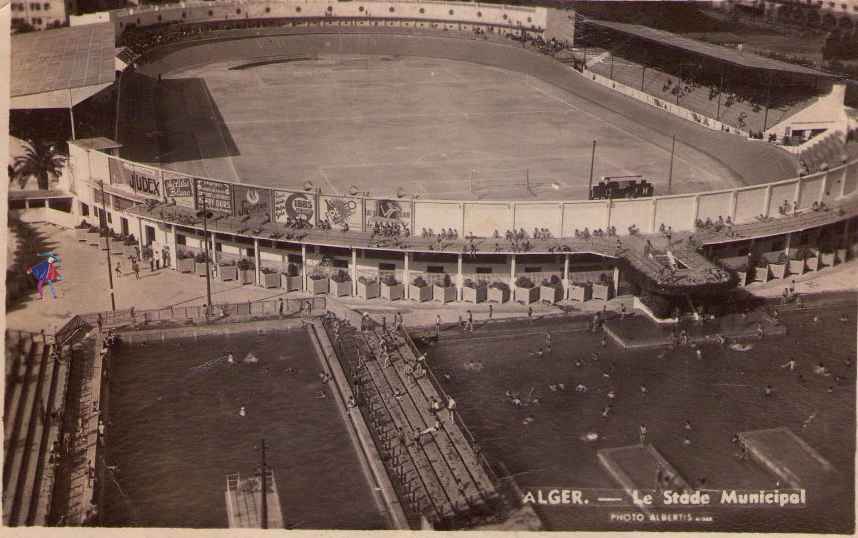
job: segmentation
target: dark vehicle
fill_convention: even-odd
[[[650,197],[654,195],[654,188],[652,184],[644,179],[640,176],[614,176],[616,177],[605,176],[597,185],[593,186],[590,195],[590,200],[603,199],[631,198]]]

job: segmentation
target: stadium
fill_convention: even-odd
[[[368,398],[347,421],[366,452],[358,458],[374,489],[387,527],[450,529],[497,524],[496,513],[528,519],[528,508],[506,504],[522,492],[500,482],[462,421],[455,420],[429,449],[415,449],[383,425],[429,426],[428,403],[447,396],[441,386],[470,387],[467,380],[405,382],[427,351],[422,337],[385,326],[364,336],[364,318],[349,308],[425,303],[597,305],[616,299],[658,325],[733,313],[724,298],[743,286],[834,268],[858,255],[858,157],[847,142],[854,127],[845,103],[845,84],[828,73],[629,24],[589,19],[568,9],[454,2],[215,1],[130,8],[109,12],[107,22],[53,31],[52,38],[18,37],[12,110],[61,110],[69,114],[68,162],[55,191],[16,193],[9,205],[24,219],[74,229],[77,240],[121,257],[130,252],[155,266],[206,277],[205,307],[100,313],[95,348],[102,346],[101,324],[164,322],[182,338],[210,336],[206,354],[237,344],[218,332],[177,326],[214,314],[259,318],[329,311],[309,328],[309,340],[337,385],[337,403]],[[747,446],[777,480],[756,469],[744,487],[774,487],[783,472],[773,445],[786,444],[800,466],[818,455],[792,433],[772,432],[748,418]],[[682,474],[654,450],[626,455],[600,450],[599,463],[615,481],[584,474],[596,489],[618,483],[628,492],[651,480],[622,467],[656,468],[680,479]],[[16,474],[6,524],[34,524],[48,516],[37,495]],[[210,280],[269,289],[284,300],[230,305],[212,300]],[[103,482],[107,466],[95,433],[87,495],[75,523],[91,523],[106,500],[91,482]],[[107,128],[76,124],[75,112],[93,106],[113,120]],[[80,315],[56,334],[52,345],[61,347],[96,317]],[[123,334],[130,341],[167,346],[163,331]],[[574,522],[556,514],[548,528],[601,528],[598,521]],[[156,371],[157,351],[118,351]],[[126,366],[113,374],[143,393],[147,384]],[[436,350],[451,373],[456,369],[454,342]],[[363,359],[388,355],[395,348],[393,373]],[[389,396],[406,393],[416,402],[402,409],[389,405]],[[39,79],[41,62],[63,65],[56,77]],[[246,393],[271,389],[261,377],[240,387]],[[832,502],[834,531],[845,527],[840,503]],[[721,530],[742,529],[741,516],[726,516]],[[832,473],[824,458],[806,473]],[[177,343],[163,353],[180,360],[186,354]],[[799,528],[818,529],[819,520],[798,518]],[[34,353],[22,338],[13,340],[20,354]],[[140,411],[120,398],[119,414]],[[241,527],[239,512],[229,511],[229,524]],[[281,479],[271,495],[289,495]],[[804,475],[786,482],[797,488],[806,484]],[[616,341],[633,341],[616,328]],[[265,324],[255,334],[280,331]],[[113,351],[90,359],[107,362]],[[382,525],[369,520],[341,525]]]

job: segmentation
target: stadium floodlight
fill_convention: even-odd
[[[405,189],[401,187],[397,189],[396,195],[398,198],[402,198],[406,196],[407,194],[408,193],[404,190]]]
[[[304,191],[312,191],[314,188],[314,184],[312,181],[308,180],[303,184]]]
[[[349,194],[353,196],[354,196],[358,195],[360,191],[356,185],[352,184],[349,188]]]

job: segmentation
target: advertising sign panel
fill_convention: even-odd
[[[396,223],[411,226],[412,205],[410,202],[387,199],[379,199],[377,200],[367,200],[367,225],[371,226],[376,223],[383,224]]]
[[[233,189],[235,214],[239,216],[251,216],[270,215],[271,203],[271,190],[234,184]]]
[[[361,199],[352,197],[328,196],[321,196],[320,219],[327,219],[332,226],[342,226],[344,223],[348,225],[350,229],[360,229],[362,220],[361,211]]]
[[[202,207],[203,203],[201,198],[205,197],[205,208],[215,211],[232,214],[233,210],[232,190],[230,184],[208,180],[198,179],[196,185],[198,198],[198,207]]]
[[[299,220],[312,223],[314,221],[315,209],[315,202],[314,197],[311,193],[279,191],[274,190],[273,195],[274,221],[280,223],[285,223],[290,220]]]
[[[169,202],[173,202],[178,206],[194,208],[194,178],[173,172],[164,171],[163,182],[165,199]]]

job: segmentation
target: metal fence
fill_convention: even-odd
[[[326,309],[326,298],[322,296],[305,298],[285,298],[261,301],[252,301],[236,303],[213,304],[209,318],[215,320],[226,317],[249,316],[258,316],[262,317],[284,315],[291,315],[303,312],[308,314],[314,311]],[[167,321],[200,321],[206,319],[206,307],[202,305],[189,305],[187,306],[171,306],[157,309],[137,310],[133,308],[124,310],[85,314],[80,316],[85,321],[94,325],[98,323],[100,318],[103,325],[110,326]]]

